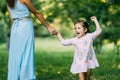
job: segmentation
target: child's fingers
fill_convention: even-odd
[[[92,22],[94,19],[92,16],[91,18]]]
[[[96,16],[92,16],[91,19],[92,21],[96,20]]]

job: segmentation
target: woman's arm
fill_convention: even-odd
[[[54,28],[50,26],[43,16],[34,6],[31,1],[32,0],[21,0],[21,3],[25,4],[29,9],[36,17],[49,31],[51,34],[57,34],[57,32]]]

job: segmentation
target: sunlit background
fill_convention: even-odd
[[[87,20],[90,24],[90,30],[91,32],[95,30],[95,26],[93,22],[89,20],[91,16],[95,16],[97,17],[102,28],[102,34],[95,40],[94,44],[94,48],[96,52],[96,55],[100,65],[101,66],[92,71],[91,80],[120,80],[120,1],[118,0],[32,0],[32,1],[35,6],[43,15],[50,24],[52,26],[62,33],[62,35],[66,38],[71,38],[75,36],[74,29],[74,23],[76,20],[83,19]],[[32,18],[34,24],[35,40],[35,63],[37,80],[78,80],[78,76],[76,75],[71,74],[69,70],[72,62],[73,57],[74,47],[73,46],[67,47],[61,45],[56,36],[52,36],[44,26],[37,20],[33,14],[31,14],[31,18]],[[9,44],[10,30],[12,25],[9,16],[6,5],[5,0],[0,0],[0,80],[7,80],[7,71],[8,57],[9,53],[8,52]]]

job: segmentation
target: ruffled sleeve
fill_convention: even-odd
[[[91,33],[93,41],[94,40],[95,40],[97,36],[101,34],[102,30],[101,28],[100,28],[95,31],[96,32]]]
[[[65,46],[67,46],[74,45],[75,41],[75,39],[73,38],[71,39],[69,39],[61,40],[61,44]]]

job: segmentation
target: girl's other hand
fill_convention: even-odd
[[[48,31],[53,35],[57,35],[58,31],[57,33],[57,30],[50,26],[49,28],[48,26]]]
[[[96,16],[93,16],[90,18],[92,21],[96,21],[97,20]]]

